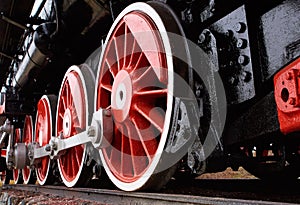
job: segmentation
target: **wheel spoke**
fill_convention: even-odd
[[[121,131],[122,135],[121,156],[121,173],[125,176],[131,176],[133,175],[132,170],[133,172],[132,166],[131,151],[129,142],[128,135],[125,128],[124,130],[123,126],[120,131]]]
[[[151,66],[148,67],[148,68],[144,70],[145,69],[141,69],[137,72],[136,70],[135,74],[137,75],[137,74],[140,76],[134,76],[133,83],[138,85],[141,81],[146,80],[148,77],[148,80],[150,75],[151,77],[151,72],[153,71]],[[139,74],[140,73],[142,74]]]
[[[148,151],[144,142],[141,138],[140,134],[137,129],[127,122],[126,124],[127,126],[128,132],[128,136],[139,136],[140,141],[132,138],[133,137],[129,137],[130,148],[133,167],[133,175],[136,176],[140,175],[142,171],[146,168],[148,164],[151,159],[151,157],[148,152]]]
[[[163,130],[164,118],[164,113],[160,110],[162,109],[156,108],[152,108],[152,109],[148,107],[139,108],[136,104],[135,106],[135,110],[140,114],[152,124],[153,124],[156,129],[158,129],[161,134]]]
[[[150,161],[155,153],[158,146],[158,143],[156,138],[159,136],[157,132],[156,134],[154,130],[156,128],[149,127],[145,130],[140,128],[140,127],[138,124],[138,122],[142,122],[134,119],[132,119],[132,121],[134,124],[136,128],[137,133],[140,141],[143,146],[143,148],[149,160]]]
[[[115,69],[115,66],[112,64],[110,64],[108,59],[106,59],[105,62],[108,68],[108,70],[111,74],[114,79],[115,77],[117,72],[112,69]]]
[[[168,90],[166,89],[159,89],[157,90],[150,90],[140,91],[136,92],[136,95],[142,96],[157,97],[163,97],[167,95]]]
[[[129,43],[129,40],[128,27],[125,23],[124,26],[124,55],[123,53],[124,58],[123,63],[124,61],[123,66],[125,68],[127,67],[129,62],[127,60],[128,57],[131,57],[127,55],[131,54],[127,52],[127,47],[130,47],[127,45],[131,45],[127,43]]]
[[[69,103],[69,93],[68,84],[68,80],[66,80],[65,89],[65,95],[64,96],[66,100],[66,109],[68,107]]]
[[[67,103],[64,96],[61,97],[62,101],[62,105],[63,105],[62,109],[65,110],[67,109]],[[62,116],[62,118],[63,118],[63,117]]]
[[[69,152],[71,151],[70,149],[68,154],[67,152],[67,164],[66,168],[68,169],[67,172],[69,176],[69,177],[73,177],[74,175],[74,171],[77,171],[75,170],[74,169],[73,162],[71,153]]]
[[[128,51],[128,53],[131,53],[129,62],[128,66],[133,64],[137,62],[136,58],[135,58],[139,52],[140,54],[141,52],[136,42],[133,37],[132,33],[129,33],[127,38],[128,40],[128,44],[131,45],[132,45],[132,47],[131,51]],[[128,50],[130,49],[129,45],[128,48],[127,46]],[[128,27],[127,28],[128,30]]]
[[[146,66],[144,62],[146,61],[143,61],[143,57],[144,59],[145,57],[143,52],[140,52],[138,53],[133,54],[138,56],[138,57],[136,61],[134,66],[132,67],[131,72],[133,72],[139,68],[142,68],[147,66],[147,64]]]
[[[118,71],[120,71],[122,69],[123,65],[123,60],[121,60],[123,56],[121,55],[125,52],[123,51],[122,51],[124,47],[123,42],[124,41],[118,40],[123,37],[117,36],[119,37],[115,37],[113,40],[115,49],[116,59],[118,59],[117,62],[118,67]]]
[[[101,88],[105,89],[107,91],[112,92],[112,86],[107,84],[101,84]]]
[[[114,169],[120,173],[121,171],[121,146],[122,140],[121,142],[122,135],[118,128],[116,126],[114,129],[114,139],[111,149],[109,159],[114,162]]]

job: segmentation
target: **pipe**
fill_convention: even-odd
[[[2,12],[1,13],[1,19],[7,22],[8,23],[9,23],[15,26],[25,30],[28,30],[28,27],[25,26],[9,18],[3,15],[5,14]]]
[[[17,60],[15,58],[11,56],[0,51],[0,55],[1,55],[7,58],[13,60]]]
[[[54,39],[58,36],[61,28],[61,19],[62,7],[61,2],[63,1],[59,0],[53,0],[54,10],[55,8],[56,20],[56,29],[53,34],[51,34],[50,38],[53,40]]]
[[[14,78],[13,83],[13,87],[17,88],[22,87],[27,83],[29,76],[30,72],[35,68],[41,68],[45,64],[47,57],[47,55],[42,52],[37,46],[36,44],[37,40],[39,37],[37,32],[34,32],[33,37],[33,39],[22,60],[20,64],[17,72]]]

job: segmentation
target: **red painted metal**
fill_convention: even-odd
[[[21,129],[19,128],[17,129],[15,129],[15,144],[20,143],[21,141]],[[13,169],[13,179],[15,183],[18,183],[19,179],[20,171],[19,169]]]
[[[5,149],[1,149],[1,157],[7,158],[6,157],[7,150]]]
[[[28,144],[32,142],[33,140],[33,131],[32,116],[26,115],[24,124],[23,135],[23,143]],[[26,167],[22,170],[22,174],[23,178],[25,184],[29,182],[31,175],[31,170],[27,167]]]
[[[5,109],[5,105],[0,105],[0,115],[4,113]]]
[[[40,146],[44,146],[49,143],[52,133],[51,134],[52,129],[51,120],[51,113],[50,106],[47,100],[47,98],[41,98],[38,103],[37,106],[36,126],[35,127],[35,142],[37,142]],[[48,156],[46,157],[41,158],[41,163],[38,164],[41,165],[36,168],[37,172],[37,177],[40,181],[44,181],[48,174],[50,162],[50,158]]]
[[[164,127],[165,114],[167,102],[168,83],[166,63],[166,55],[162,52],[163,48],[162,39],[158,34],[157,29],[150,17],[143,13],[137,12],[132,12],[125,15],[122,20],[118,23],[107,44],[103,58],[97,87],[96,108],[100,108],[111,109],[114,121],[114,133],[111,145],[106,148],[102,149],[106,162],[113,174],[122,182],[128,183],[136,181],[143,176],[151,164],[154,156],[157,150]]]
[[[275,93],[274,93],[277,106],[278,114],[278,119],[280,124],[280,128],[282,133],[286,134],[300,130],[300,58],[299,58],[288,65],[277,73],[274,78]]]
[[[83,85],[78,73],[73,70],[67,74],[61,90],[60,96],[58,100],[57,115],[57,127],[56,134],[58,135],[63,134],[62,138],[68,138],[85,130],[86,128],[86,102]],[[64,155],[59,158],[59,165],[63,176],[66,181],[70,183],[75,180],[76,177],[82,168],[83,158],[85,147],[85,145],[78,145],[78,146],[68,149]]]
[[[5,183],[6,179],[6,171],[2,171],[1,173],[0,171],[0,179],[3,185]]]

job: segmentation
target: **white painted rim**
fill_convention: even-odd
[[[28,167],[27,167],[29,170],[29,176],[27,180],[25,180],[24,175],[24,171],[22,168],[22,174],[24,182],[24,184],[28,184],[32,176],[32,170]],[[30,121],[29,121],[31,126],[29,127],[31,127],[32,139],[31,139],[33,143],[34,138],[33,125],[32,116],[29,116]]]
[[[41,100],[46,100],[46,102],[48,105],[50,117],[50,129],[52,135],[52,126],[53,128],[52,121],[52,115],[50,102],[48,97],[46,96],[48,95],[43,95],[41,98]],[[39,175],[37,170],[36,168],[36,172],[37,180],[40,185],[44,185],[46,182],[46,181],[48,178],[50,167],[51,161],[49,158],[49,161],[47,169],[47,173],[44,179],[45,180],[40,180]],[[38,116],[37,114],[36,116],[36,121],[34,122],[37,122]],[[40,145],[43,145],[41,144],[43,143],[39,142]],[[36,124],[35,126],[35,131],[36,129]]]

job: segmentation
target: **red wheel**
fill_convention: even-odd
[[[57,98],[53,95],[44,95],[39,101],[37,105],[37,112],[35,124],[35,142],[39,143],[40,146],[44,146],[50,142],[52,134],[55,134],[55,130],[54,128],[55,122],[54,113],[56,113],[56,102]],[[36,169],[36,174],[39,185],[50,184],[54,183],[55,178],[53,175],[53,167],[55,166],[54,161],[51,161],[49,156],[41,158],[41,161]]]
[[[19,169],[13,169],[13,176],[14,184],[19,184],[23,183],[23,180],[21,174],[21,170]],[[15,130],[15,144],[22,142],[21,141],[21,129],[19,128]]]
[[[95,93],[96,110],[100,108],[111,109],[114,122],[114,136],[110,141],[110,145],[100,150],[100,154],[103,165],[109,177],[116,186],[127,191],[148,188],[158,189],[166,183],[175,171],[172,162],[163,161],[162,156],[168,136],[173,109],[174,61],[173,57],[165,53],[172,54],[169,37],[166,35],[170,24],[173,30],[181,31],[174,14],[165,6],[158,4],[135,3],[126,8],[118,17],[114,23],[107,37],[103,54],[102,54],[96,83],[97,87]],[[164,172],[158,167],[165,162],[171,166]],[[161,175],[154,176],[154,172],[160,172]]]
[[[29,144],[29,143],[33,142],[33,127],[32,116],[26,115],[24,124],[23,133],[23,141],[25,144]],[[33,175],[32,170],[28,167],[24,167],[26,168],[22,169],[22,175],[24,182],[24,184],[31,184],[35,183],[36,180],[34,176]]]
[[[76,66],[72,66],[66,73],[59,93],[56,118],[56,135],[59,136],[62,134],[62,138],[68,138],[87,129],[89,119],[91,114],[89,103],[88,88],[93,88],[94,83],[91,78],[85,77],[90,74],[85,69],[81,69]],[[90,167],[87,166],[85,160],[87,157],[87,145],[83,144],[69,149],[58,159],[58,165],[61,177],[65,185],[69,187],[85,185],[92,176],[92,171],[87,171]],[[85,81],[85,79],[89,79],[91,81]]]
[[[5,183],[6,179],[6,171],[2,171],[1,173],[0,171],[0,177],[2,185],[3,184],[7,184]]]
[[[11,170],[7,170],[0,172],[1,179],[1,183],[4,184],[8,184],[10,183],[10,179],[12,179],[12,176],[13,174]]]

